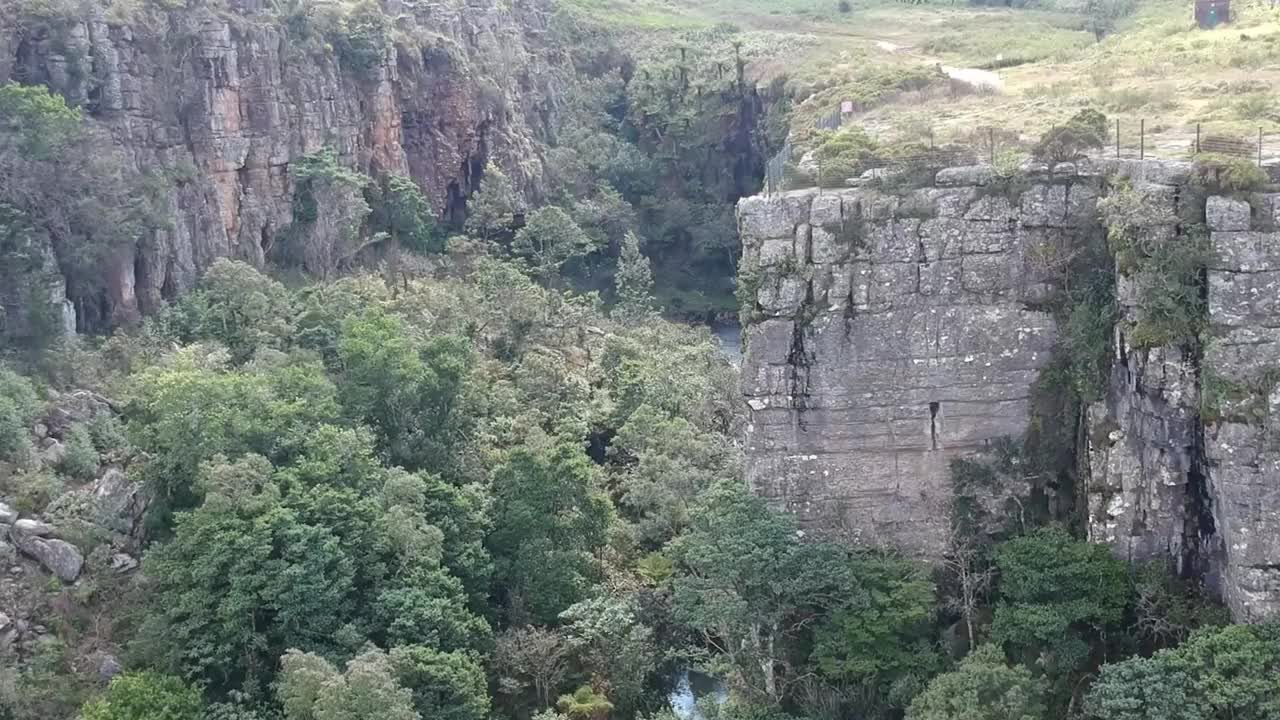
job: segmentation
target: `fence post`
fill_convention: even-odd
[[[989,130],[989,142],[990,164],[994,166],[994,156],[995,152],[994,139],[994,129],[992,126]]]
[[[1263,164],[1262,151],[1262,143],[1263,137],[1262,128],[1263,127],[1259,126],[1258,131],[1258,164],[1260,168]]]
[[[1119,118],[1117,118],[1115,122],[1116,124],[1115,136],[1116,148],[1116,158],[1119,159],[1121,155],[1120,129],[1121,127]]]
[[[1201,140],[1201,123],[1197,122],[1196,128],[1195,145],[1195,154],[1198,155],[1201,151],[1200,138]]]
[[[1140,119],[1140,155],[1138,159],[1143,160],[1145,156],[1145,119]]]

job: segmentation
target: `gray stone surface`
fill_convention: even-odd
[[[951,496],[948,467],[951,459],[984,449],[1000,438],[1023,435],[1028,423],[1029,388],[1050,358],[1057,333],[1052,317],[1027,305],[1044,294],[1056,279],[1035,262],[1045,248],[1071,246],[1080,232],[1091,232],[1097,185],[1083,182],[1032,187],[1014,205],[1001,195],[981,195],[972,186],[984,177],[980,170],[962,168],[942,176],[954,187],[917,189],[900,198],[865,189],[751,198],[740,203],[745,260],[765,266],[756,304],[761,318],[750,326],[741,384],[751,415],[746,439],[748,478],[757,491],[796,514],[807,526],[842,531],[869,543],[889,543],[920,556],[937,558],[946,537]],[[810,252],[788,269],[760,260],[774,240],[794,235],[792,203],[809,198]]]
[[[869,189],[751,198],[741,203],[744,261],[763,266],[754,320],[747,328],[742,388],[751,416],[746,438],[748,478],[757,491],[797,515],[809,527],[837,531],[865,542],[890,544],[925,558],[939,557],[952,498],[948,462],[1027,430],[1030,388],[1051,354],[1057,334],[1051,317],[1035,308],[1057,288],[1041,259],[1069,253],[1089,234],[1102,232],[1095,205],[1107,186],[1103,176],[1128,178],[1144,195],[1151,211],[1142,242],[1147,252],[1160,252],[1162,244],[1187,241],[1180,229],[1207,223],[1213,251],[1206,275],[1210,339],[1202,353],[1195,347],[1135,348],[1126,335],[1143,314],[1137,279],[1121,274],[1115,287],[1121,322],[1114,328],[1114,361],[1104,399],[1088,408],[1079,446],[1088,537],[1133,562],[1164,561],[1205,581],[1243,622],[1280,616],[1280,234],[1280,195],[1256,195],[1258,206],[1223,196],[1196,203],[1189,162],[1121,160],[1082,167],[1069,180],[1041,171],[1017,198],[975,187],[982,175],[971,167],[941,171],[935,186],[892,197]],[[994,497],[1022,493],[1026,488],[1001,487]]]
[[[1250,229],[1251,221],[1251,209],[1249,203],[1244,201],[1220,196],[1212,196],[1206,199],[1205,213],[1207,226],[1212,231],[1246,231]]]
[[[39,562],[63,582],[72,583],[79,577],[84,561],[82,554],[71,544],[61,540],[20,534],[16,531],[10,534],[15,545],[20,552],[31,557]]]
[[[1212,466],[1208,479],[1216,528],[1225,549],[1225,566],[1222,570],[1224,596],[1237,619],[1253,621],[1280,615],[1280,447],[1276,440],[1280,425],[1280,393],[1276,393],[1280,354],[1280,232],[1213,232],[1214,256],[1209,269],[1209,317],[1215,339],[1207,348],[1203,364],[1218,384],[1231,383],[1239,389],[1220,399],[1219,420],[1205,427],[1205,452]]]

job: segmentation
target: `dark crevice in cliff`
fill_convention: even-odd
[[[806,297],[799,317],[794,321],[791,341],[787,357],[789,392],[792,407],[796,412],[796,421],[801,431],[807,431],[808,425],[803,413],[810,408],[810,372],[813,361],[812,353],[806,348],[806,335],[808,331],[809,316],[804,313],[814,306],[812,283],[808,283]]]
[[[940,403],[935,401],[929,403],[930,419],[930,427],[931,449],[935,451],[939,449],[938,442],[938,431]]]

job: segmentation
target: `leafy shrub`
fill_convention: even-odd
[[[33,387],[25,378],[5,368],[0,367],[0,458],[9,458],[29,446],[29,432],[31,423],[38,414],[41,408],[39,400]]]
[[[199,691],[188,686],[180,678],[148,672],[126,674],[114,678],[105,693],[85,705],[79,716],[84,720],[199,720],[203,705]]]
[[[1255,163],[1252,158],[1211,153],[1201,153],[1194,157],[1194,178],[1197,184],[1212,190],[1233,193],[1256,190],[1269,183],[1269,178],[1264,170]]]
[[[118,450],[124,449],[128,443],[122,424],[116,416],[109,412],[98,412],[87,424],[88,430],[94,446],[100,454],[106,454]]]
[[[1255,93],[1243,97],[1233,105],[1233,110],[1236,116],[1244,120],[1257,121],[1271,119],[1275,117],[1277,109],[1275,99],[1268,93]]]
[[[1094,109],[1086,109],[1080,111],[1063,125],[1055,127],[1043,135],[1033,150],[1033,155],[1042,161],[1055,162],[1072,161],[1079,158],[1088,150],[1101,148],[1107,141],[1107,121],[1106,116]]]
[[[44,470],[34,470],[15,474],[2,483],[6,494],[13,498],[13,506],[23,514],[36,514],[42,512],[52,500],[63,492],[64,488],[63,484],[54,473]]]
[[[59,466],[60,471],[72,478],[78,480],[89,480],[95,476],[98,466],[98,456],[88,426],[82,423],[76,423],[69,429],[65,442],[66,453]]]
[[[867,169],[879,165],[878,146],[875,140],[858,127],[852,126],[833,133],[824,133],[820,138],[819,143],[814,152],[814,158],[817,164],[817,182],[822,187],[843,187],[849,178],[857,177]]]

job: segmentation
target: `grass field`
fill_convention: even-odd
[[[1190,0],[1139,0],[1139,10],[1098,43],[1081,13],[941,4],[910,5],[884,0],[860,0],[841,13],[836,0],[562,0],[575,9],[604,22],[635,30],[641,43],[649,32],[672,33],[729,24],[739,28],[754,48],[750,72],[762,83],[784,74],[798,103],[792,126],[802,141],[814,118],[835,108],[842,99],[854,99],[867,108],[855,120],[880,136],[931,134],[939,138],[959,137],[989,125],[1032,138],[1087,105],[1122,121],[1122,137],[1136,139],[1138,120],[1145,120],[1148,148],[1169,153],[1184,151],[1197,123],[1204,123],[1206,133],[1254,137],[1258,131],[1277,134],[1275,154],[1280,155],[1280,15],[1267,0],[1236,0],[1234,23],[1209,32],[1194,27]],[[1000,92],[954,93],[938,87],[928,92],[896,92],[893,77],[908,76],[936,65],[993,70],[999,76]]]

